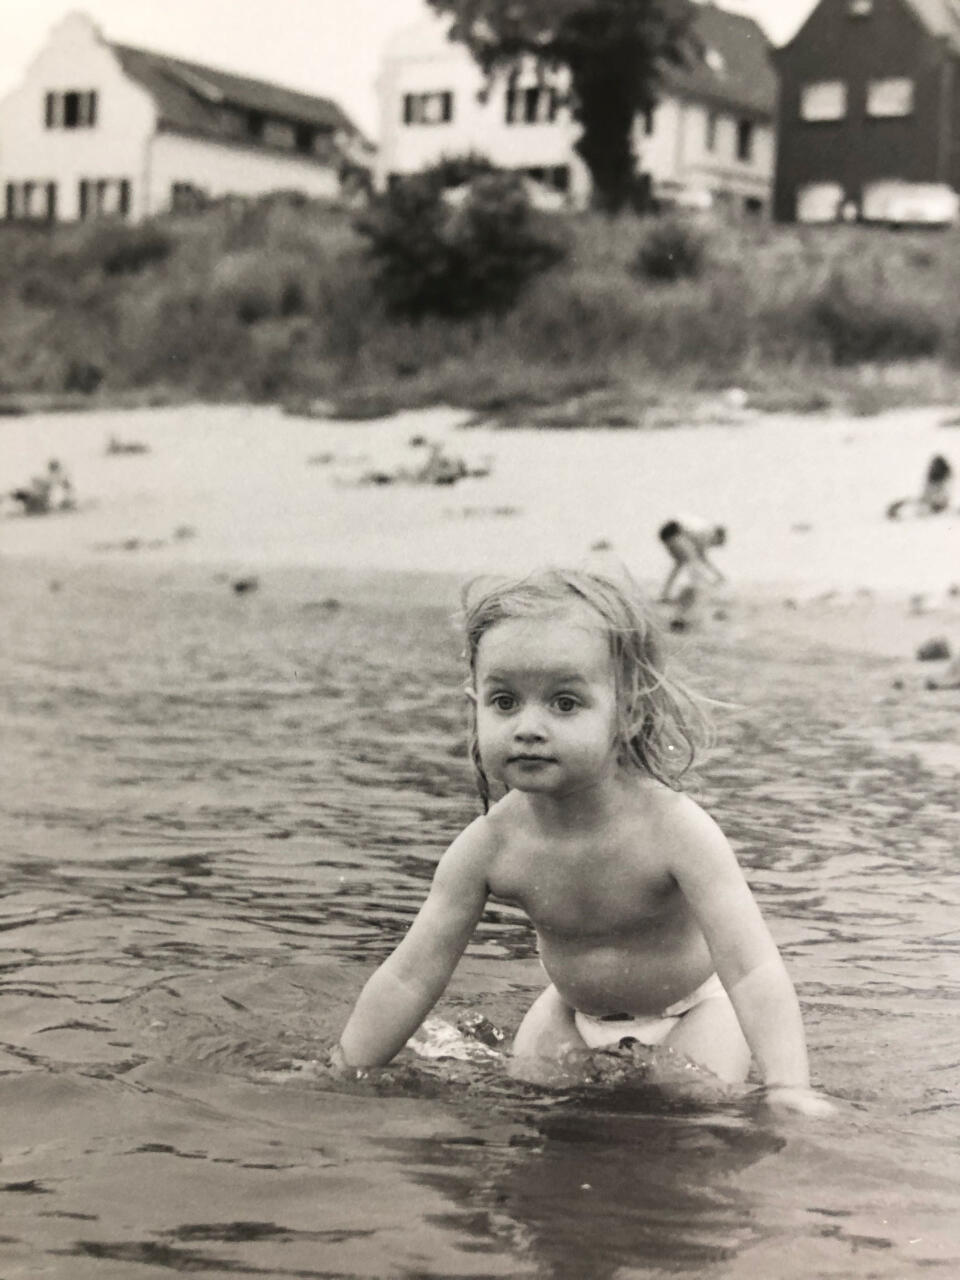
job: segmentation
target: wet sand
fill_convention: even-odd
[[[883,515],[890,500],[918,492],[929,457],[940,451],[960,470],[960,430],[943,407],[898,411],[871,418],[764,416],[718,404],[717,421],[652,430],[545,430],[465,427],[466,415],[450,408],[407,413],[377,422],[341,423],[293,417],[269,407],[204,407],[29,416],[0,423],[0,474],[8,491],[58,457],[73,477],[81,509],[52,517],[19,517],[6,500],[0,530],[6,562],[43,562],[54,576],[80,564],[253,577],[263,586],[271,574],[295,570],[435,573],[450,579],[541,564],[614,558],[657,591],[669,565],[656,530],[674,515],[695,514],[727,525],[730,542],[713,554],[729,583],[700,601],[691,622],[698,627],[723,619],[762,630],[784,628],[822,644],[859,648],[911,660],[920,644],[939,635],[960,646],[960,512],[893,523]],[[449,485],[363,484],[366,473],[415,469],[425,458],[417,438],[437,441],[480,474]],[[109,438],[140,451],[108,453]]]

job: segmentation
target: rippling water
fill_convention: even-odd
[[[329,1079],[320,1065],[365,975],[398,939],[422,898],[438,853],[475,811],[464,749],[458,642],[449,620],[455,593],[443,581],[276,572],[243,597],[203,569],[54,570],[4,563],[0,643],[5,744],[0,819],[0,1115],[0,1275],[18,1277],[161,1277],[175,1271],[279,1277],[437,1276],[890,1278],[960,1274],[960,1060],[955,695],[897,691],[887,662],[782,641],[753,642],[737,618],[688,645],[687,660],[713,692],[735,703],[702,783],[702,798],[732,838],[792,970],[805,1010],[815,1076],[844,1106],[832,1123],[772,1122],[748,1098],[665,1097],[631,1063],[614,1063],[576,1088],[553,1092],[509,1082],[498,1059],[460,1062],[404,1054],[395,1066],[349,1086]],[[450,1022],[472,1009],[510,1032],[540,984],[528,926],[517,912],[489,910],[437,1014]]]

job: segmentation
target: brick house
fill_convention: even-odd
[[[136,221],[156,213],[226,195],[254,196],[277,190],[298,191],[313,197],[338,197],[344,172],[372,162],[372,150],[342,110],[332,101],[148,51],[108,42],[86,16],[75,12],[56,25],[19,85],[0,102],[0,215],[8,219],[80,220],[108,216]]]
[[[882,217],[883,191],[897,184],[908,190],[912,184],[941,183],[960,189],[960,4],[955,0],[821,0],[793,38],[773,54],[780,82],[774,212],[779,221],[828,221],[840,217]]]
[[[444,158],[479,152],[501,167],[517,170],[564,194],[571,205],[583,205],[590,197],[590,177],[574,149],[580,129],[564,102],[565,81],[560,75],[544,83],[531,64],[510,78],[500,77],[489,86],[465,47],[447,40],[445,23],[435,18],[398,32],[386,47],[377,83],[380,121],[377,179],[382,188],[394,177],[413,173]],[[707,2],[697,6],[686,66],[665,68],[659,104],[650,118],[637,120],[633,138],[640,171],[650,176],[654,195],[668,201],[701,197],[740,212],[763,213],[769,210],[773,182],[776,79],[770,60],[770,44],[757,22]]]

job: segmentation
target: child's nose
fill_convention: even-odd
[[[531,707],[526,707],[521,712],[515,724],[515,737],[519,740],[541,740],[544,736],[542,717],[539,708]]]

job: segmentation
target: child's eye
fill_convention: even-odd
[[[577,698],[570,695],[558,695],[554,700],[554,705],[559,712],[564,713],[569,713],[577,709],[580,704]]]
[[[492,696],[490,700],[491,705],[497,709],[504,712],[512,710],[516,705],[516,700],[513,695],[506,693],[499,693]]]

